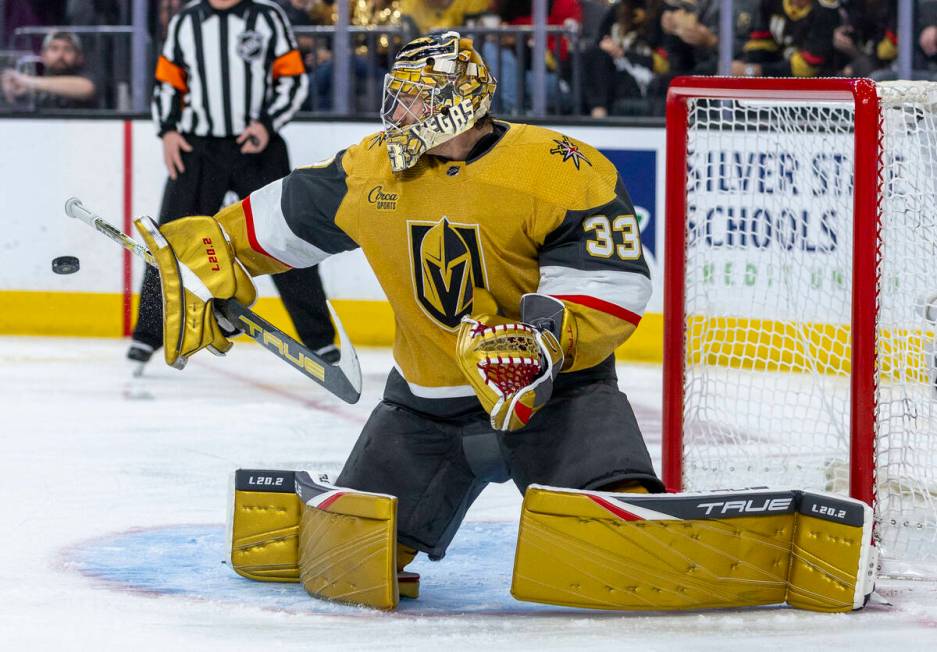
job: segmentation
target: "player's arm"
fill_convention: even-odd
[[[308,267],[319,263],[331,254],[356,248],[355,242],[336,223],[336,217],[347,189],[341,155],[321,166],[301,168],[253,193],[241,202],[224,209],[214,216],[197,216],[182,218],[159,227],[149,218],[137,220],[137,227],[158,264],[164,300],[164,338],[166,363],[181,369],[189,356],[204,348],[222,354],[232,347],[212,308],[214,299],[234,299],[249,307],[257,297],[251,276],[283,272],[294,267]]]
[[[167,38],[157,62],[151,107],[153,119],[160,137],[167,132],[176,130],[182,112],[184,96],[188,94],[187,73],[183,65],[184,59],[179,40],[182,18],[177,14],[170,21],[167,31]]]
[[[53,76],[46,77],[42,76],[27,76],[22,76],[25,86],[33,90],[77,100],[90,100],[95,96],[96,90],[94,82],[89,78],[79,75]]]
[[[275,7],[267,14],[274,30],[273,59],[271,73],[273,81],[273,92],[258,118],[270,135],[280,129],[290,121],[306,99],[309,83],[297,42],[285,14],[281,8]]]
[[[340,152],[336,157],[322,164],[295,169],[291,174],[256,191],[240,202],[233,204],[219,212],[214,218],[225,231],[237,257],[252,276],[279,273],[294,268],[312,267],[333,254],[357,248],[357,243],[335,222],[338,212],[347,191],[345,171],[342,164],[345,152]]]
[[[631,335],[639,323],[651,294],[652,286],[648,266],[644,258],[637,215],[622,181],[617,176],[612,199],[588,210],[569,210],[555,228],[546,237],[540,253],[540,279],[538,293],[561,301],[565,308],[564,323],[559,337],[564,354],[563,371],[578,370],[594,366],[604,360]]]

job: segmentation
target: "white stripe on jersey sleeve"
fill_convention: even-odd
[[[549,295],[585,295],[613,304],[638,316],[642,316],[652,293],[652,284],[650,278],[634,272],[607,270],[582,270],[558,266],[542,266],[540,270],[540,283],[537,292]]]
[[[282,211],[281,202],[283,180],[279,179],[251,194],[248,199],[250,207],[248,230],[264,253],[294,268],[310,267],[319,263],[330,255],[326,252],[296,236],[290,228]]]

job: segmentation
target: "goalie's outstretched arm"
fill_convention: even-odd
[[[282,333],[243,308],[251,306],[257,297],[251,276],[284,272],[292,268],[313,266],[332,254],[358,246],[335,222],[347,188],[340,154],[323,165],[300,168],[212,216],[190,216],[159,226],[146,217],[134,222],[146,244],[145,250],[124,234],[99,219],[87,223],[159,267],[164,300],[164,354],[168,365],[181,369],[190,356],[205,348],[220,354],[233,346],[228,337],[235,328],[242,330],[347,401],[354,402],[360,393],[360,371],[355,354],[337,320],[336,328],[343,345],[343,356],[336,369],[313,356],[297,355],[294,347],[281,337]],[[82,211],[68,211],[81,205],[70,201],[65,211],[85,221]],[[219,324],[218,313],[231,324]]]
[[[346,175],[342,164],[344,151],[324,163],[295,169],[291,174],[252,193],[242,201],[222,209],[215,217],[226,233],[236,256],[252,276],[280,273],[293,268],[311,267],[333,254],[354,249],[358,246],[348,231],[352,231],[353,221],[346,218],[339,224],[342,203],[347,193]]]
[[[295,267],[309,267],[317,264],[333,253],[353,248],[355,244],[334,222],[345,191],[344,173],[338,157],[325,164],[301,169],[256,191],[240,202],[229,206],[213,216],[191,216],[160,226],[138,220],[136,225],[159,266],[164,299],[164,338],[166,363],[181,368],[189,357],[204,348],[223,353],[231,346],[209,305],[213,300],[235,299],[242,306],[250,306],[256,298],[256,291],[250,277],[283,272]]]

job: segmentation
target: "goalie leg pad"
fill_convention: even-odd
[[[239,470],[234,473],[234,484],[230,525],[230,560],[232,567],[238,574],[253,580],[279,582],[299,582],[298,555],[298,536],[301,511],[301,503],[294,489],[294,471]]]
[[[801,491],[751,491],[731,493],[654,496],[560,489],[531,485],[525,496],[516,551],[512,595],[521,600],[590,608],[633,610],[674,610],[765,605],[788,602],[795,607],[826,611],[846,611],[861,607],[866,592],[872,592],[867,580],[870,522],[860,527],[862,545],[855,545],[857,530],[844,539],[842,523],[802,513]],[[861,503],[839,497],[835,499],[864,507]]]
[[[792,606],[803,609],[827,612],[844,612],[862,608],[874,589],[877,561],[877,548],[871,544],[873,513],[868,505],[853,499],[825,493],[804,492],[801,497],[792,544],[792,556],[788,580],[787,602]]]
[[[384,609],[394,609],[399,601],[396,528],[397,499],[393,496],[356,491],[316,482],[306,473],[297,473],[296,490],[303,504],[299,540],[299,575],[304,588],[314,597]]]

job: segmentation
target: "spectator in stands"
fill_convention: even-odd
[[[667,62],[660,51],[655,51],[652,32],[653,21],[647,12],[644,0],[623,0],[609,8],[599,30],[598,42],[586,50],[583,57],[584,79],[584,97],[587,111],[594,117],[601,118],[613,114],[645,113],[643,101],[655,73],[667,72]],[[629,108],[639,105],[643,108],[635,111]]]
[[[833,50],[834,31],[840,25],[839,0],[761,0],[759,11],[754,22],[750,37],[744,48],[744,59],[733,61],[731,74],[738,76],[781,76],[812,77],[832,74],[835,69]]]
[[[927,25],[921,32],[919,38],[919,46],[924,56],[925,70],[932,73],[937,69],[937,25]],[[933,79],[936,77],[932,76],[929,78]]]
[[[436,30],[442,30],[467,24],[488,11],[489,7],[489,0],[400,0],[400,11],[413,33],[420,35]]]
[[[95,103],[96,88],[94,82],[83,73],[84,59],[79,38],[74,34],[67,32],[55,32],[47,35],[43,42],[41,53],[41,62],[44,69],[42,75],[28,75],[12,70],[5,70],[0,75],[4,95],[8,103],[29,94],[33,95],[35,108],[69,109],[94,107]]]
[[[664,100],[670,82],[675,76],[688,74],[699,75],[712,75],[719,71],[719,37],[721,6],[721,0],[664,0],[659,13],[658,30],[659,51],[666,62],[663,71],[659,70],[646,94],[651,101],[649,111],[653,114],[663,114]],[[758,13],[760,0],[733,0],[733,38],[732,47],[733,57],[740,57],[751,32],[753,21],[752,17]]]
[[[83,34],[84,57],[87,69],[93,73],[98,92],[98,106],[127,111],[131,110],[131,57],[131,40],[125,35],[93,32]],[[92,27],[127,24],[131,19],[131,2],[116,0],[65,0],[65,20],[68,25]]]
[[[712,74],[716,72],[718,59],[719,0],[665,0],[660,17],[661,45],[667,59],[668,67],[678,74],[694,73],[701,74]]]
[[[486,42],[481,50],[499,84],[499,92],[496,98],[502,110],[514,113],[522,112],[529,101],[532,91],[532,40],[528,41],[524,50],[524,61],[518,62],[514,39],[502,39],[499,44]],[[568,78],[571,72],[569,50],[570,44],[568,39],[549,36],[547,42],[546,62],[547,74],[547,103],[561,109],[568,109],[569,91]],[[578,31],[582,18],[582,8],[580,0],[547,0],[547,25],[564,27]],[[496,9],[499,20],[503,25],[527,26],[532,25],[532,0],[493,0],[491,9]],[[517,76],[524,74],[524,86],[527,103],[517,97]],[[501,45],[501,53],[496,50]]]
[[[297,39],[309,76],[311,92],[303,109],[331,111],[332,103],[333,60],[330,40],[325,37],[315,37],[298,33]],[[355,99],[366,94],[370,88],[375,105],[380,99],[384,74],[387,70],[386,61],[388,40],[386,36],[375,39],[376,51],[369,52],[364,38],[360,36],[352,39],[354,55],[350,60]],[[317,25],[333,25],[336,19],[334,2],[326,0],[278,0],[294,28]],[[350,25],[371,27],[396,26],[400,22],[399,0],[357,0],[351,4]],[[374,57],[376,65],[373,70],[369,67],[369,57]],[[363,107],[369,111],[376,110],[376,106]],[[352,100],[353,111],[357,102]]]
[[[897,38],[895,33],[896,15],[896,6],[894,2],[883,2],[879,0],[843,0],[840,9],[841,24],[834,32],[833,42],[835,67],[839,74],[847,76],[867,76],[876,70],[888,67],[897,58]]]
[[[913,22],[915,38],[913,43],[911,76],[913,80],[926,80],[937,81],[937,0],[920,0],[914,3],[914,18]],[[873,72],[871,76],[875,79],[881,81],[898,79],[898,73],[893,64],[891,68]]]

